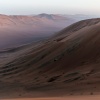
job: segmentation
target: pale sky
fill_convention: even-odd
[[[100,0],[0,0],[0,14],[4,14],[17,15],[15,14],[20,15],[25,15],[44,13],[48,13],[52,14],[50,13],[63,14],[81,14],[100,15]]]

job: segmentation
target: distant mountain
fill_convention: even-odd
[[[43,13],[36,16],[40,18],[45,18],[53,20],[68,20],[68,18],[64,16],[55,14],[49,14]],[[69,20],[71,20],[70,17]]]
[[[41,14],[37,15],[31,16],[19,15],[20,16],[16,15],[9,16],[5,15],[0,15],[0,49],[6,48],[14,46],[17,46],[32,42],[33,41],[37,41],[48,37],[49,36],[50,36],[56,32],[73,23],[77,21],[76,20],[71,18],[68,18],[63,16],[51,14]]]
[[[50,14],[43,13],[38,15],[37,16],[37,17],[42,18],[53,19],[53,16]]]

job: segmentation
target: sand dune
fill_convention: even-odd
[[[91,20],[87,20],[81,21],[70,26],[61,31],[48,40],[42,42],[35,45],[31,44],[23,48],[15,50],[16,51],[10,52],[5,52],[7,53],[2,52],[0,53],[1,57],[0,62],[0,97],[3,98],[13,98],[20,97],[18,98],[39,97],[58,97],[70,95],[70,96],[77,95],[96,95],[100,93],[100,40],[100,19],[89,19]],[[72,99],[67,99],[70,100]]]

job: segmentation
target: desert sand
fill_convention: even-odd
[[[0,99],[5,98],[3,99],[10,98],[25,98],[54,97],[61,97],[69,95],[74,96],[76,97],[76,100],[78,100],[77,94],[78,95],[84,95],[81,99],[89,98],[92,100],[93,98],[97,100],[98,96],[94,96],[100,94],[100,19],[91,19],[87,20],[84,20],[76,23],[68,27],[54,35],[53,37],[36,45],[31,44],[21,48],[14,48],[0,52],[0,58]],[[74,100],[75,98],[73,97],[68,97],[68,99],[69,100]],[[58,100],[62,98],[57,98]],[[81,100],[80,98],[79,96],[79,100]],[[63,98],[63,99],[67,99],[67,98]]]
[[[1,100],[100,100],[100,96],[96,95],[94,96],[78,96],[64,97],[60,97],[46,98],[26,98],[12,99],[0,99]]]

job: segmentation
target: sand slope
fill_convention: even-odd
[[[100,90],[100,37],[100,19],[89,19],[91,20],[87,20],[81,21],[66,28],[48,40],[37,44],[38,45],[32,45],[32,44],[23,48],[15,50],[16,51],[11,50],[4,52],[0,53],[1,57],[0,62],[1,67],[0,68],[0,97],[2,98],[15,97],[45,97],[56,96],[77,95],[90,95],[99,94]]]

